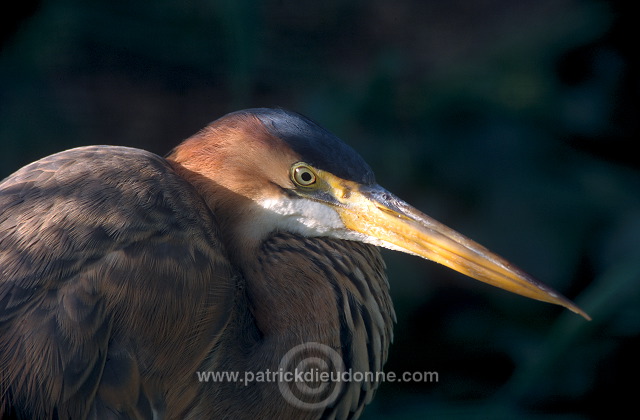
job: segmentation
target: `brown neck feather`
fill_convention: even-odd
[[[324,360],[335,354],[343,363],[344,371],[361,372],[381,372],[392,337],[392,325],[395,318],[384,273],[384,264],[376,247],[355,242],[322,238],[306,238],[296,235],[280,233],[273,235],[263,242],[251,265],[243,268],[243,276],[246,282],[246,311],[242,310],[234,325],[238,330],[227,337],[240,337],[240,341],[233,338],[223,345],[218,359],[212,362],[214,370],[248,371],[253,372],[278,371],[285,356],[289,351],[309,345],[316,354],[306,354],[304,349],[296,360],[306,357],[318,357]],[[225,406],[230,411],[235,404],[243,405],[243,411],[261,418],[272,416],[285,419],[329,418],[333,412],[360,410],[377,389],[377,383],[343,383],[334,402],[311,409],[298,407],[284,397],[278,383],[257,383],[252,387],[242,387],[226,394],[228,388],[217,390],[215,413],[222,413]],[[319,351],[316,342],[323,346]]]
[[[204,366],[204,370],[258,374],[278,371],[285,356],[302,344],[322,345],[342,361],[345,371],[379,373],[387,357],[395,317],[384,272],[384,264],[376,247],[355,242],[324,238],[306,238],[299,235],[273,232],[257,238],[248,238],[246,232],[256,220],[257,200],[276,193],[289,183],[288,168],[300,158],[266,134],[260,125],[243,124],[222,132],[212,126],[180,145],[167,158],[173,169],[195,187],[215,216],[230,259],[238,271],[240,288],[233,317],[218,346]],[[276,380],[264,382],[239,383],[234,387],[203,383],[202,396],[193,416],[205,418],[236,418],[240,410],[250,418],[312,419],[321,417],[344,418],[349,411],[359,412],[370,399],[378,383],[347,383],[342,385],[334,401],[313,408],[297,406],[285,398]],[[238,137],[251,139],[243,153],[237,153]],[[327,354],[316,354],[311,359],[326,358]],[[263,168],[255,162],[267,162]]]

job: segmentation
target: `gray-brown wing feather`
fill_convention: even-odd
[[[234,279],[211,214],[190,184],[176,175],[162,158],[140,150],[120,147],[96,146],[65,151],[28,165],[0,183],[0,415],[33,418],[111,418],[180,417],[198,391],[194,373],[224,329],[233,304]]]

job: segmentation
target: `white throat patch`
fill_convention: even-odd
[[[261,200],[258,204],[264,209],[261,222],[271,230],[275,227],[280,230],[301,234],[305,236],[327,236],[331,237],[338,236],[333,233],[347,230],[338,213],[330,206],[314,201],[306,199],[292,199],[285,197],[274,199],[273,198]]]
[[[283,197],[275,199],[265,199],[258,202],[263,211],[261,215],[257,215],[255,225],[250,235],[255,239],[261,239],[274,230],[278,230],[300,234],[307,237],[327,237],[339,239],[356,241],[407,253],[407,250],[382,240],[347,228],[335,209],[329,205],[307,199],[292,199]],[[265,228],[257,229],[258,225]]]

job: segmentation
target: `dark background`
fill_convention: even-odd
[[[385,252],[399,319],[387,371],[438,371],[438,383],[384,383],[364,419],[444,418],[569,419],[616,417],[626,405],[637,413],[640,343],[640,153],[631,147],[640,135],[640,71],[632,2],[583,0],[513,0],[275,1],[239,0],[207,1],[27,0],[2,9],[0,48],[0,179],[31,161],[62,149],[89,144],[119,144],[144,148],[162,154],[212,120],[228,112],[246,107],[281,106],[310,116],[354,146],[374,168],[379,183],[437,219],[479,241],[569,296],[594,318],[590,323],[565,310],[493,289],[429,262],[397,253]]]

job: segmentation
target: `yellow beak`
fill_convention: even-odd
[[[536,280],[507,261],[484,247],[415,209],[379,186],[364,186],[338,178],[325,172],[322,176],[330,186],[333,198],[338,202],[336,208],[342,220],[347,228],[375,239],[383,246],[420,256],[438,263],[478,280],[523,296],[563,306],[589,320],[589,316],[573,303],[549,287]]]

